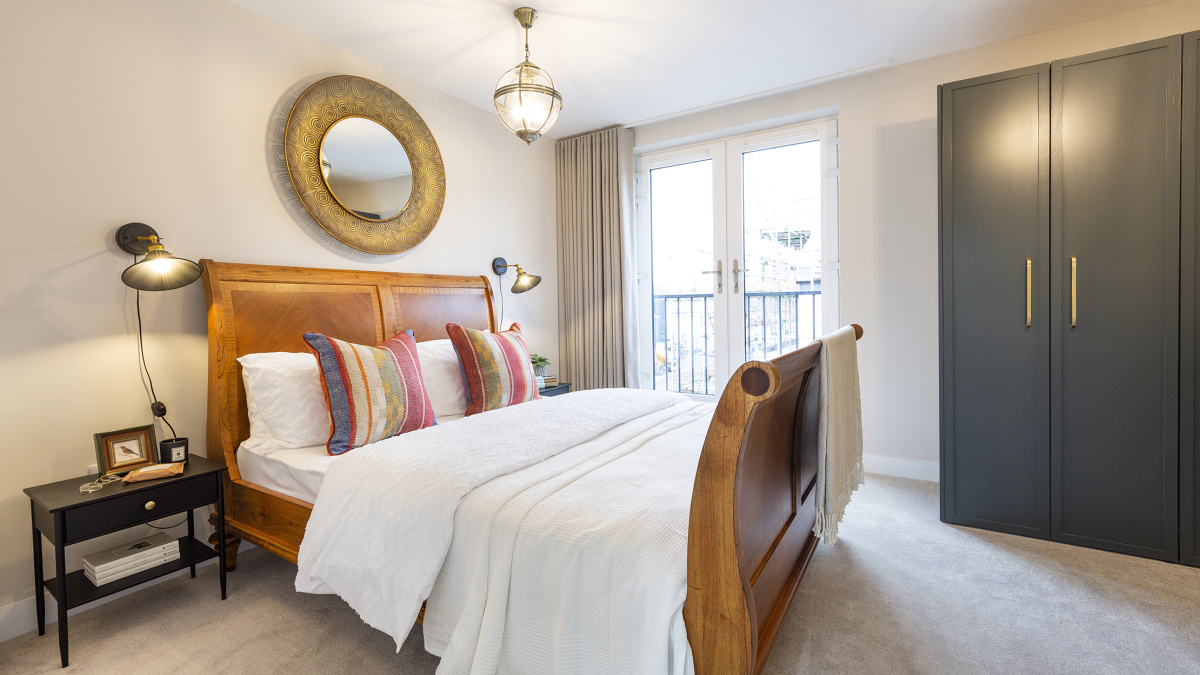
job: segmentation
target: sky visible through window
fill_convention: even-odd
[[[701,271],[715,269],[713,253],[713,193],[712,160],[705,160],[651,170],[651,210],[654,288],[654,294],[712,293],[714,288],[713,275],[702,275]]]

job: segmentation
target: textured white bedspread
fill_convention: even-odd
[[[456,536],[428,602],[424,622],[425,649],[443,656],[438,673],[684,673],[692,671],[681,609],[685,600],[688,514],[698,459],[715,405],[687,401],[629,422],[554,457],[553,475],[531,482],[519,472],[490,481],[465,497],[455,518]]]
[[[515,483],[524,490],[554,477],[565,470],[550,460],[569,448],[580,445],[620,425],[687,400],[678,395],[638,390],[615,389],[583,392],[526,403],[390,438],[353,451],[331,465],[319,491],[298,555],[297,591],[339,594],[370,625],[393,636],[399,649],[414,623],[422,602],[429,594],[451,544],[456,510],[464,495],[492,479],[524,469]]]

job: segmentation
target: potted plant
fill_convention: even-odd
[[[551,362],[545,357],[535,354],[531,354],[530,359],[535,371],[535,375],[545,377],[546,375],[546,368]]]

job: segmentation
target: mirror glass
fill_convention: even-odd
[[[330,190],[343,207],[366,219],[383,220],[393,218],[403,210],[411,196],[413,180],[411,164],[407,154],[397,138],[387,128],[371,119],[351,117],[339,121],[329,128],[322,141],[321,152],[322,173]]]

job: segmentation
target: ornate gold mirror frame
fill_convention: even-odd
[[[323,79],[313,84],[298,98],[289,115],[284,135],[284,153],[290,180],[299,199],[316,222],[336,239],[357,250],[380,255],[405,252],[423,241],[435,227],[443,207],[445,192],[445,172],[439,149],[429,129],[419,115],[404,99],[384,85],[361,77],[341,75]],[[405,207],[394,217],[381,220],[366,219],[347,209],[334,197],[322,173],[320,154],[324,136],[335,123],[350,117],[363,117],[381,124],[395,136],[407,153],[413,172],[412,193]]]

